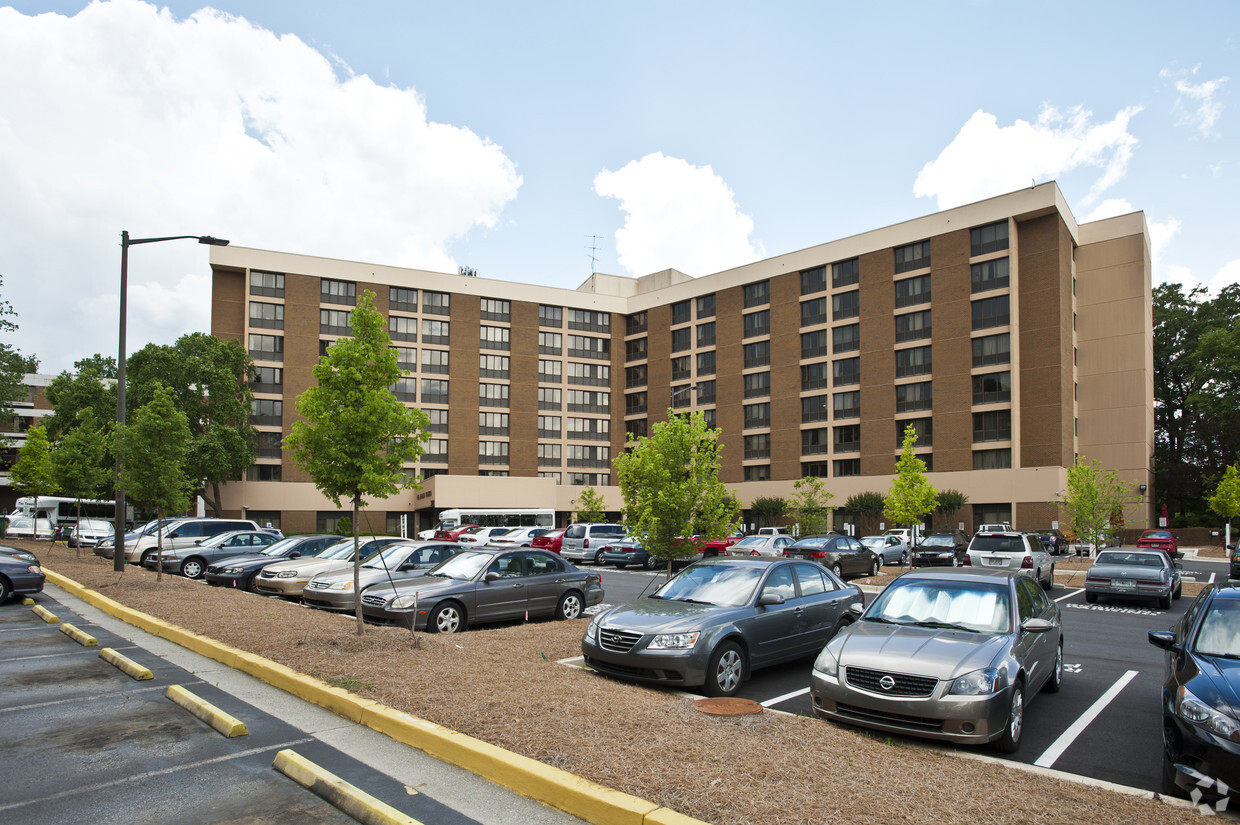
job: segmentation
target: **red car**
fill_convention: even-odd
[[[480,529],[478,525],[462,524],[454,528],[447,530],[435,530],[434,539],[438,541],[449,541],[456,542],[462,534],[470,530]]]
[[[532,547],[536,549],[541,549],[560,554],[562,541],[566,528],[557,528],[537,536],[532,539]]]
[[[1178,541],[1168,530],[1145,530],[1137,541],[1137,547],[1143,549],[1154,549],[1163,550],[1173,560],[1181,557],[1178,548]]]

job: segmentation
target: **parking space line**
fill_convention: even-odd
[[[769,707],[806,694],[811,690],[807,687],[802,689],[782,695],[760,703],[764,707]]]
[[[1057,603],[1063,601],[1072,597],[1079,594],[1079,593],[1084,592],[1083,588],[1074,591],[1054,600]]]
[[[78,696],[62,699],[9,707],[0,707],[0,714],[15,712],[54,706],[62,704],[87,702],[94,700],[103,700],[113,698],[108,694],[98,694],[93,696]],[[167,687],[160,685],[146,687],[130,688],[123,693],[126,697],[139,693],[149,691],[163,691]]]
[[[1121,677],[1070,726],[1055,741],[1033,764],[1039,767],[1050,768],[1074,741],[1139,672],[1134,670],[1129,670]]]

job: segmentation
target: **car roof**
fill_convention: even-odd
[[[985,582],[999,580],[1012,580],[1021,576],[1030,577],[1029,571],[1022,569],[1011,570],[1007,569],[944,568],[916,568],[900,575],[898,579],[935,580],[959,580],[975,582]]]

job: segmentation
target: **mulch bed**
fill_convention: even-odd
[[[614,680],[556,662],[579,655],[585,620],[531,622],[444,636],[419,634],[418,645],[407,630],[371,627],[359,638],[352,618],[200,583],[130,567],[118,578],[109,561],[45,543],[15,542],[35,551],[47,567],[125,604],[204,635],[266,657],[366,697],[717,825],[790,825],[832,823],[1007,823],[1164,825],[1199,820],[1195,811],[942,753],[900,739],[770,711],[748,716],[712,716],[695,711],[689,698]],[[1036,700],[1053,705],[1054,696]]]

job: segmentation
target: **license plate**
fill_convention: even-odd
[[[1112,580],[1112,585],[1113,589],[1126,590],[1135,590],[1135,582],[1128,580]]]
[[[992,558],[982,557],[981,559],[983,566],[996,567],[1001,567],[1006,566],[1006,560],[1002,558]]]

